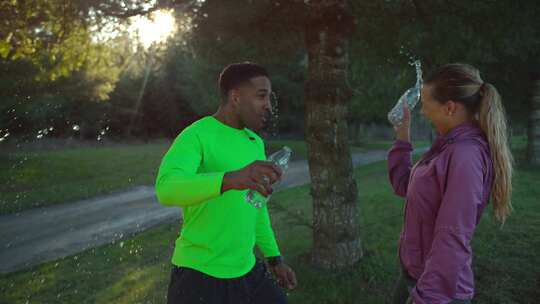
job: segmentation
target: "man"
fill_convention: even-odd
[[[290,289],[296,287],[296,277],[292,269],[283,263],[271,226],[266,206],[258,209],[246,202],[245,195],[249,188],[255,190],[266,196],[272,194],[272,184],[280,179],[282,172],[275,164],[265,161],[264,142],[254,131],[262,129],[268,119],[271,109],[270,101],[271,83],[267,72],[261,66],[251,63],[231,64],[222,71],[219,81],[222,102],[215,115],[201,118],[180,133],[162,160],[156,183],[156,192],[160,203],[166,206],[179,206],[183,208],[184,223],[181,234],[177,240],[172,259],[173,267],[168,293],[168,303],[287,303],[283,292],[268,273],[265,263],[256,260],[253,251],[256,244],[266,259],[270,269],[281,286]]]

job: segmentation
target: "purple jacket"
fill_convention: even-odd
[[[447,135],[438,137],[430,149],[413,168],[411,159],[412,147],[409,142],[397,140],[388,153],[388,170],[391,183],[395,193],[406,198],[404,221],[399,243],[399,254],[401,262],[405,269],[417,282],[416,287],[410,293],[416,304],[448,303],[455,299],[472,299],[474,294],[474,281],[472,269],[472,253],[471,242],[475,229],[488,202],[492,183],[493,170],[488,144],[483,133],[476,123],[465,123],[451,130]]]

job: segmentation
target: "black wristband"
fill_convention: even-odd
[[[272,257],[267,257],[266,260],[268,264],[268,265],[272,266],[276,266],[284,262],[282,256],[274,256]]]

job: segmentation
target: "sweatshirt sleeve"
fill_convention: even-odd
[[[203,152],[198,135],[192,127],[188,127],[179,135],[163,158],[160,166],[156,181],[156,194],[159,202],[163,205],[184,207],[199,204],[221,195],[221,189],[223,178],[225,172],[203,173],[198,173],[203,156]]]
[[[265,257],[281,256],[276,240],[274,233],[272,228],[268,211],[267,206],[265,206],[259,210],[259,214],[257,215],[256,232],[256,244],[259,248]]]
[[[428,253],[426,259],[425,269],[411,293],[412,298],[416,304],[431,303],[450,303],[456,296],[458,279],[465,266],[470,265],[472,261],[472,251],[470,243],[475,230],[478,211],[482,204],[484,176],[483,163],[481,153],[473,148],[461,147],[453,151],[447,164],[445,186],[441,203],[435,223],[434,236],[431,249]]]
[[[387,159],[388,173],[389,179],[395,194],[402,197],[406,196],[412,165],[412,156],[411,156],[413,149],[411,143],[406,141],[396,140],[388,153]]]

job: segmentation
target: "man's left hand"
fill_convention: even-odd
[[[296,275],[294,271],[287,265],[285,263],[281,263],[279,264],[274,266],[270,266],[270,270],[274,275],[278,283],[282,288],[286,288],[290,290],[296,288],[297,284]]]

